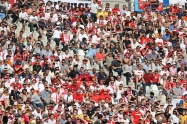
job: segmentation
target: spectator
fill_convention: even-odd
[[[96,1],[94,1],[96,0],[92,1],[91,6],[91,11],[90,9],[91,15],[91,19],[94,21],[92,22],[96,22],[97,18],[96,13],[97,15],[97,9],[98,11],[99,7]]]
[[[37,105],[41,107],[41,109],[44,109],[43,103],[40,98],[39,95],[34,92],[34,89],[31,89],[31,98],[33,106],[36,110],[37,106]]]

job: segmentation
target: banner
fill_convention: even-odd
[[[135,3],[135,7],[134,8],[136,12],[143,12],[145,10],[143,9],[144,3],[142,6],[142,3],[139,1],[143,1],[143,3],[145,2],[142,0],[135,0],[134,3]]]
[[[91,3],[91,0],[60,0],[60,1],[64,3],[65,2],[67,2],[69,7],[70,6],[80,7],[81,5],[85,7],[90,7]],[[59,0],[50,0],[51,2],[55,3],[55,6],[57,4]],[[46,4],[49,0],[44,0],[44,1]]]
[[[182,1],[180,0],[157,0],[159,1],[155,0],[134,0],[135,6],[135,11],[140,12],[144,11],[144,10],[146,7],[152,9],[150,8],[155,7],[156,10],[159,11],[163,11],[164,7],[169,6],[180,3]],[[183,2],[183,4],[185,3],[187,2]]]

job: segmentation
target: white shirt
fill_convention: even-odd
[[[28,18],[28,16],[26,12],[20,12],[19,14],[19,18],[22,18],[27,20]]]
[[[128,15],[130,18],[131,12],[129,11],[125,11],[127,17]]]
[[[86,38],[88,41],[88,38],[87,34],[79,34],[78,38],[80,42],[81,41],[82,41],[83,38]]]
[[[64,95],[64,100],[66,100],[67,102],[72,102],[73,101],[73,96],[71,95],[69,97],[67,94],[66,95]],[[67,97],[69,98],[67,99]],[[68,100],[68,101],[67,100]]]
[[[118,81],[117,79],[114,83],[116,87],[119,87],[120,84],[123,84],[123,81]]]
[[[163,69],[160,73],[160,75],[162,75],[166,74],[168,76],[169,75],[169,71],[165,71]]]
[[[38,82],[35,83],[30,86],[33,88],[35,89],[33,90],[38,90],[39,88]]]
[[[29,18],[29,21],[38,21],[38,17],[36,16],[31,15]]]
[[[172,114],[170,117],[172,119],[173,123],[179,124],[179,118],[175,115]]]
[[[107,21],[106,20],[102,20],[98,19],[97,22],[98,26],[99,25],[102,23],[105,25],[107,24]],[[103,21],[104,22],[102,22],[102,21]]]
[[[55,5],[56,10],[59,10],[59,5],[57,5],[59,4]]]
[[[62,58],[66,60],[68,59],[70,55],[68,54],[63,54]]]
[[[8,64],[4,65],[2,65],[2,70],[6,68],[10,71],[14,71],[14,69]]]
[[[163,39],[157,38],[155,41],[156,44],[158,44],[160,45],[158,46],[163,45]]]
[[[54,14],[52,20],[52,22],[57,22],[58,20],[58,15],[56,14]]]
[[[42,118],[41,111],[39,114],[35,109],[32,113],[36,119],[36,117],[40,117],[41,120]]]
[[[94,44],[98,44],[97,40],[97,36],[95,35],[93,35],[92,38],[92,43]]]
[[[55,105],[54,110],[55,112],[57,110],[59,105],[57,105],[59,104]],[[62,109],[61,109],[63,112],[64,108],[64,104],[62,104]]]
[[[60,94],[61,93],[57,94],[56,92],[54,93],[52,93],[51,97],[54,102],[59,102]]]
[[[96,2],[95,5],[92,1],[91,6],[90,12],[92,13],[96,13],[95,14],[97,13],[98,5]]]
[[[138,46],[142,47],[142,45],[140,45],[137,41],[136,43],[132,42],[131,41],[131,45],[132,49],[136,49],[137,45]]]
[[[38,87],[40,92],[44,90],[45,88],[43,83],[39,83]]]
[[[46,82],[47,80],[48,84],[51,84],[51,78],[48,74],[46,77]]]
[[[109,91],[110,94],[114,94],[116,90],[115,87],[115,86],[110,85],[106,88],[111,91]]]
[[[55,30],[52,37],[55,38],[62,38],[60,37],[61,31],[60,30]]]
[[[49,119],[48,122],[50,124],[56,124],[56,120],[54,118],[53,120]]]
[[[135,75],[139,76],[143,76],[143,71],[141,70],[136,70],[134,71]]]
[[[122,95],[123,90],[117,90],[116,95],[116,99],[118,99],[122,98],[121,93]]]
[[[45,20],[48,20],[50,17],[50,13],[45,13]]]
[[[88,64],[85,64],[79,63],[78,66],[79,71],[82,66],[84,69],[89,69],[89,68]]]

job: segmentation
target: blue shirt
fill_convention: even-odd
[[[125,12],[125,10],[123,9],[121,9],[121,14],[124,14]]]
[[[171,37],[169,36],[168,36],[165,34],[164,33],[163,39],[166,40],[169,38]]]
[[[87,53],[88,57],[92,57],[95,56],[96,52],[96,49],[89,48],[88,51],[88,55]]]
[[[41,92],[41,97],[46,100],[49,101],[50,100],[49,96],[49,92],[44,90]]]

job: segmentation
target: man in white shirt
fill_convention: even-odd
[[[141,47],[143,46],[139,44],[135,38],[132,43],[131,41],[131,47],[132,49],[136,49],[138,45],[139,46]]]
[[[97,0],[93,0],[95,1],[92,1],[91,6],[90,13],[91,11],[91,17],[94,23],[95,22],[97,21],[96,13],[97,14],[98,7],[99,7],[96,1]]]
[[[53,34],[52,38],[53,37],[57,47],[58,45],[59,47],[60,41],[60,40],[62,32],[60,31],[60,27],[58,25],[54,30]]]
[[[34,27],[37,27],[38,17],[36,16],[36,12],[34,10],[32,14],[29,18],[29,20],[30,24],[29,22],[30,32],[33,32],[34,31]]]
[[[88,41],[88,37],[87,34],[84,33],[84,29],[81,29],[80,34],[78,36],[79,41],[81,42],[83,38],[86,38]]]
[[[41,120],[42,118],[41,108],[40,107],[36,107],[38,108],[36,109],[31,113],[33,114],[35,118],[38,117],[40,117]]]
[[[68,90],[68,93],[64,95],[64,100],[67,104],[69,106],[72,101],[73,103],[73,97],[71,93],[71,90]]]
[[[23,24],[23,29],[25,26],[26,22],[28,18],[28,14],[25,12],[25,8],[22,8],[22,10],[19,14],[19,19],[22,24]]]
[[[47,8],[47,10],[45,14],[45,20],[48,20],[50,17],[50,13],[51,13],[49,8]]]
[[[56,120],[54,118],[54,114],[51,114],[49,120],[48,118],[48,123],[51,124],[56,124]]]

